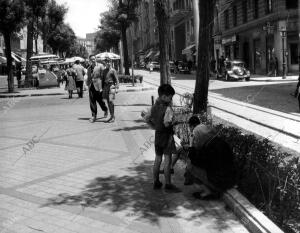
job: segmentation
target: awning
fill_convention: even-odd
[[[158,51],[154,56],[155,58],[159,56],[160,55],[160,51]]]
[[[21,62],[15,55],[12,51],[11,55],[13,59],[17,62]]]
[[[7,62],[7,61],[6,57],[0,56],[0,64],[6,64]]]
[[[193,45],[190,45],[183,50],[182,49],[182,54],[192,54],[195,48],[195,44],[191,44]]]
[[[145,58],[149,58],[154,52],[155,51],[151,50],[150,51],[145,57]]]
[[[26,59],[25,59],[19,55],[13,52],[12,51],[12,56],[14,56],[19,60],[22,62],[26,62]]]

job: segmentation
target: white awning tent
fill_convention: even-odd
[[[151,50],[150,51],[145,57],[145,58],[149,58],[154,52],[155,51]]]
[[[45,60],[49,59],[49,60],[53,59],[57,59],[60,58],[56,55],[52,54],[41,54],[43,55],[38,55],[30,57],[30,59],[28,60],[32,61],[41,60]]]
[[[193,54],[195,48],[195,44],[193,44],[186,47],[186,48],[182,50],[182,53],[183,55],[188,54]]]
[[[25,63],[26,61],[27,60],[18,55],[13,52],[11,52],[12,59],[16,62],[20,62]],[[7,63],[7,58],[3,56],[0,56],[0,63],[5,64]]]

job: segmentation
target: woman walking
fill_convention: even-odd
[[[73,69],[71,64],[70,64],[68,69],[66,70],[67,74],[67,78],[65,90],[68,90],[69,95],[69,99],[71,99],[72,98],[73,90],[76,90],[76,84],[75,79],[77,75],[75,70]]]

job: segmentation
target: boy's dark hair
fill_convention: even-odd
[[[198,116],[194,115],[193,116],[192,115],[188,121],[188,124],[192,126],[196,126],[200,124],[200,120]]]
[[[173,95],[171,96],[175,95],[175,91],[173,87],[171,85],[167,84],[161,84],[163,85],[159,86],[158,90],[158,94],[159,96],[166,95],[166,96]]]

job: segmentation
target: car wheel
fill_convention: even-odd
[[[246,81],[250,81],[250,77],[246,77],[248,78],[245,78]]]

